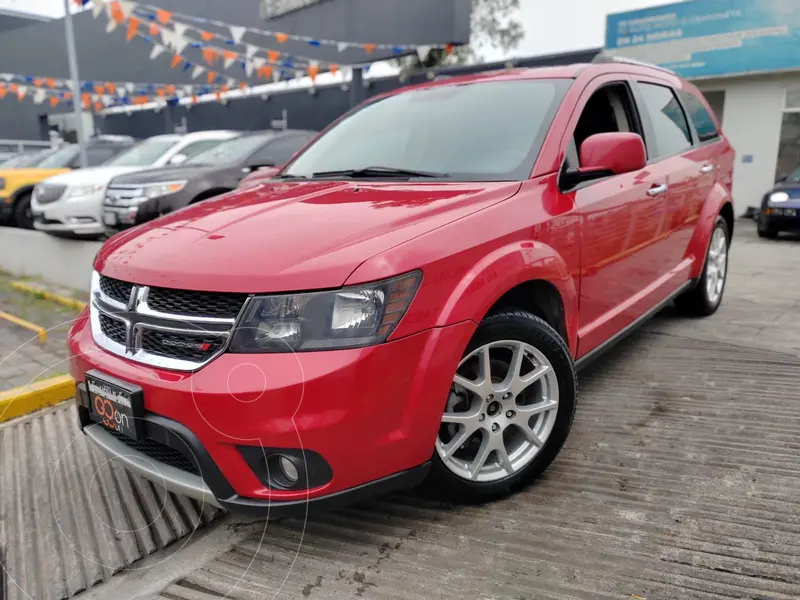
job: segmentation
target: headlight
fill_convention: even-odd
[[[248,302],[242,320],[237,324],[229,351],[241,353],[272,353],[350,348],[368,346],[384,342],[395,328],[407,310],[421,282],[422,272],[416,271],[405,275],[375,283],[344,288],[336,291],[254,297]]]
[[[92,185],[83,185],[72,187],[70,187],[67,193],[67,198],[71,198],[91,196],[95,194],[103,192],[105,188],[105,185],[99,184],[94,184]]]
[[[4,189],[6,184],[6,182],[4,178],[0,178],[0,189]]]
[[[769,195],[768,201],[771,203],[782,203],[788,201],[790,198],[789,194],[785,192],[775,192]]]
[[[179,192],[184,188],[187,182],[186,180],[182,181],[177,181],[154,184],[146,184],[142,186],[142,196],[150,199],[162,196]]]

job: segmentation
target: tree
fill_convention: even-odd
[[[485,50],[496,49],[505,52],[515,49],[524,37],[524,33],[521,23],[515,18],[520,6],[520,0],[472,0],[473,8],[471,22],[471,39],[469,45],[455,48],[449,53],[443,49],[432,49],[426,58],[421,60],[418,55],[405,56],[397,59],[398,66],[405,72],[411,72],[421,69],[443,65],[465,64],[483,61]]]

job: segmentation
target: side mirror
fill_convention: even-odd
[[[169,162],[172,165],[179,165],[185,162],[188,158],[185,154],[178,153],[171,158]]]
[[[580,168],[567,171],[565,175],[571,187],[583,182],[602,178],[613,175],[618,175],[643,169],[646,165],[646,153],[644,143],[640,135],[634,133],[612,132],[592,135],[585,140],[581,145],[579,153],[580,161]]]

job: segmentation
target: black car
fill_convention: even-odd
[[[765,238],[776,238],[781,231],[800,233],[800,167],[791,174],[777,182],[775,186],[763,197],[757,218],[758,224],[758,236]]]
[[[240,180],[259,168],[282,165],[311,139],[316,136],[316,132],[299,130],[282,130],[247,133],[223,142],[215,147],[192,158],[181,165],[147,170],[120,176],[112,180],[107,190],[104,205],[104,223],[112,229],[125,229],[148,221],[183,207],[236,189]]]

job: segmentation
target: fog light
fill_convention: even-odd
[[[299,478],[299,474],[296,467],[291,460],[284,456],[279,456],[278,465],[282,476],[286,478],[290,485],[296,484]]]

